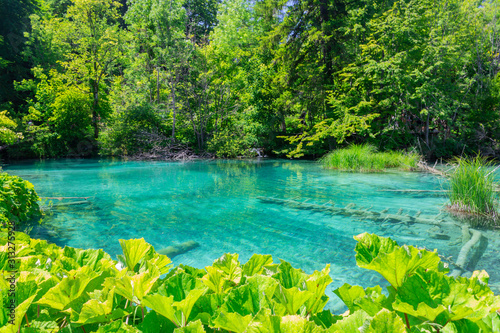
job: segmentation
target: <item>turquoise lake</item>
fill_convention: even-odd
[[[225,253],[239,253],[241,262],[246,262],[253,253],[271,254],[277,263],[281,258],[310,273],[331,264],[331,275],[334,281],[327,290],[331,300],[328,307],[340,311],[343,307],[332,291],[345,283],[358,284],[365,287],[383,283],[377,273],[358,268],[355,264],[353,236],[365,231],[391,237],[400,243],[435,249],[443,256],[456,258],[463,244],[455,242],[460,235],[460,227],[434,227],[430,225],[384,223],[305,209],[298,209],[266,201],[261,198],[276,198],[322,205],[343,207],[352,203],[372,211],[414,215],[420,211],[421,218],[453,220],[442,211],[448,199],[439,192],[398,192],[393,190],[424,190],[439,191],[445,187],[444,181],[433,175],[422,173],[396,172],[362,174],[358,173],[343,173],[324,169],[314,161],[262,160],[236,161],[215,160],[186,162],[145,162],[114,160],[67,159],[5,165],[4,170],[32,182],[41,197],[90,197],[81,204],[60,205],[84,200],[43,200],[43,206],[51,206],[41,225],[32,224],[31,237],[46,239],[59,245],[81,248],[102,248],[113,256],[122,253],[118,239],[143,238],[157,249],[190,241],[196,241],[200,246],[174,258],[173,262],[203,268]],[[487,269],[494,292],[499,293],[500,271],[500,237],[498,231],[487,230],[488,246],[474,269]],[[434,239],[435,233],[448,234],[450,239]]]

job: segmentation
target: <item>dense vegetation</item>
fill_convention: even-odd
[[[0,308],[0,332],[16,332],[22,327],[21,332],[72,332],[79,328],[84,332],[286,332],[294,333],[307,332],[398,332],[494,332],[500,325],[500,297],[494,295],[487,285],[488,274],[476,271],[471,278],[446,276],[447,270],[436,253],[408,246],[399,246],[392,240],[367,233],[356,236],[356,261],[359,266],[380,273],[389,283],[388,294],[384,294],[380,286],[365,288],[346,284],[334,291],[350,310],[341,316],[333,314],[324,308],[328,300],[324,290],[332,281],[328,268],[308,274],[284,261],[275,265],[270,255],[253,255],[247,263],[241,265],[236,254],[226,254],[203,270],[181,265],[172,269],[168,257],[158,254],[144,239],[120,240],[123,253],[116,262],[102,250],[81,250],[68,247],[60,248],[45,241],[32,239],[23,233],[2,231],[0,239],[0,269],[10,279],[2,279],[0,291],[3,304],[10,304],[10,299],[16,299],[15,315],[11,319],[7,305]],[[7,261],[8,240],[15,240],[16,250],[15,265]]]
[[[32,218],[40,214],[40,209],[38,203],[40,199],[36,193],[33,185],[29,182],[24,180],[19,177],[10,175],[0,171],[0,225],[6,226],[9,222],[17,225],[27,221]]]
[[[378,152],[373,145],[352,145],[347,148],[334,150],[321,158],[321,163],[327,168],[335,169],[343,171],[372,172],[383,171],[387,169],[413,170],[417,169],[419,163],[422,159],[420,155],[414,152],[407,153],[394,151]]]
[[[498,0],[454,0],[443,2],[427,0],[386,0],[382,1],[242,0],[5,0],[0,12],[0,139],[3,145],[15,142],[7,150],[9,157],[86,156],[96,154],[134,155],[153,150],[159,154],[185,149],[231,157],[253,154],[251,148],[263,148],[267,155],[316,156],[347,143],[371,143],[381,151],[414,147],[427,158],[482,151],[485,155],[498,152],[500,99],[498,14],[500,9]]]
[[[456,158],[456,165],[455,170],[451,173],[449,181],[449,187],[450,205],[447,207],[453,212],[458,213],[465,218],[475,226],[482,224],[491,225],[498,225],[498,205],[496,191],[498,191],[498,184],[495,180],[495,174],[496,168],[494,169],[492,163],[479,156],[472,158]]]

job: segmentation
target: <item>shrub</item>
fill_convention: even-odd
[[[367,144],[362,145],[352,145],[347,148],[335,150],[324,156],[320,161],[326,168],[337,169],[343,171],[373,172],[380,171],[390,168],[396,168],[404,170],[412,170],[417,168],[417,165],[421,158],[419,154],[412,152],[408,153],[396,151],[382,152],[378,152],[374,146]]]
[[[19,177],[8,174],[4,172],[0,172],[0,223],[3,224],[10,222],[18,223],[27,221],[30,218],[39,214],[40,213],[40,209],[38,205],[39,198],[34,189],[33,185],[29,182],[24,180]]]
[[[100,134],[99,140],[101,144],[101,154],[106,155],[131,155],[135,154],[141,150],[147,150],[151,148],[144,146],[141,137],[149,133],[153,133],[160,136],[167,133],[167,129],[163,122],[159,113],[154,107],[148,104],[132,106],[121,112],[116,112],[111,115],[110,123],[107,129]]]
[[[335,315],[324,309],[328,299],[324,292],[331,281],[329,264],[325,269],[308,274],[284,261],[274,264],[271,255],[254,255],[244,264],[239,263],[238,254],[226,254],[204,269],[180,265],[172,269],[169,257],[157,253],[154,248],[143,239],[120,240],[123,253],[117,262],[102,250],[84,250],[68,247],[62,248],[17,232],[12,235],[0,230],[0,248],[4,250],[9,239],[15,239],[16,246],[21,249],[14,263],[5,256],[0,256],[0,269],[9,275],[10,287],[4,279],[0,280],[0,298],[11,304],[9,298],[15,300],[16,307],[14,319],[8,316],[9,307],[0,307],[0,326],[11,325],[9,331],[31,331],[52,332],[56,331],[109,332],[280,332],[288,333],[315,332],[441,332],[493,332],[500,323],[500,297],[494,295],[488,286],[488,275],[484,272],[475,271],[471,278],[446,276],[447,270],[436,252],[399,245],[391,239],[365,233],[357,236],[356,259],[358,266],[379,272],[390,285],[386,294],[380,286],[366,288],[345,284],[334,291],[349,309],[344,315]],[[8,293],[9,289],[16,290],[15,296]]]
[[[495,201],[494,182],[494,173],[492,169],[492,163],[479,156],[472,158],[456,158],[456,168],[450,177],[449,184],[449,195],[451,204],[448,209],[457,212],[484,217],[487,219],[472,219],[477,223],[480,221],[495,221],[498,219]]]

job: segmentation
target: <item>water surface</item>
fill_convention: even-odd
[[[429,225],[398,225],[365,221],[350,217],[296,209],[262,201],[258,197],[271,197],[320,204],[343,206],[352,203],[374,211],[389,209],[389,213],[414,214],[421,211],[420,217],[436,218],[447,199],[434,193],[404,193],[392,191],[402,189],[427,190],[442,190],[442,181],[433,175],[422,173],[395,172],[366,174],[356,173],[342,173],[324,169],[315,162],[279,160],[166,162],[145,162],[114,160],[68,160],[32,162],[5,166],[7,172],[18,175],[32,182],[41,197],[90,197],[87,204],[54,207],[44,220],[43,224],[32,229],[30,236],[49,240],[61,246],[66,245],[79,248],[102,248],[113,256],[122,252],[117,240],[143,237],[157,249],[193,240],[199,243],[199,247],[174,258],[175,265],[181,263],[201,268],[208,265],[226,252],[239,253],[241,262],[248,260],[253,253],[271,254],[276,262],[281,258],[310,273],[331,263],[331,275],[334,280],[327,293],[331,296],[330,308],[340,310],[342,306],[331,291],[346,282],[368,286],[381,283],[380,277],[375,273],[355,267],[353,236],[366,231],[392,237],[399,242],[438,250],[441,255],[457,257],[460,247],[454,240],[461,230],[440,230],[450,234],[451,240],[432,239],[433,231]],[[488,269],[494,283],[499,281],[500,238],[493,232],[489,232],[489,247],[475,269]],[[65,202],[82,200],[46,200],[43,204],[56,206]]]

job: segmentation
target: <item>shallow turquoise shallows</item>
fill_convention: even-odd
[[[7,165],[4,170],[33,182],[40,197],[90,197],[86,199],[43,200],[45,206],[51,206],[41,226],[35,225],[31,231],[32,237],[46,239],[62,246],[66,245],[81,248],[102,248],[113,256],[122,252],[118,240],[143,237],[157,249],[194,240],[200,246],[174,258],[175,265],[181,263],[201,268],[227,252],[239,253],[241,262],[245,262],[253,253],[272,254],[276,263],[281,258],[310,273],[331,264],[331,275],[334,281],[327,291],[331,298],[328,308],[341,311],[342,306],[332,290],[346,283],[368,286],[382,283],[378,274],[356,267],[353,236],[366,231],[392,237],[399,242],[438,250],[443,256],[456,258],[462,245],[457,239],[462,234],[459,227],[435,227],[423,224],[410,225],[362,220],[358,217],[337,215],[309,209],[298,209],[262,199],[275,198],[328,206],[343,207],[351,203],[378,212],[388,208],[387,212],[414,215],[421,210],[420,218],[449,219],[444,213],[437,217],[447,200],[440,192],[396,192],[403,189],[440,191],[445,186],[444,182],[431,174],[395,172],[366,174],[337,172],[324,169],[315,162],[278,160],[167,162],[143,162],[112,160],[72,160],[68,159]],[[500,237],[492,231],[486,231],[488,246],[475,268],[488,270],[494,284],[500,282]]]

